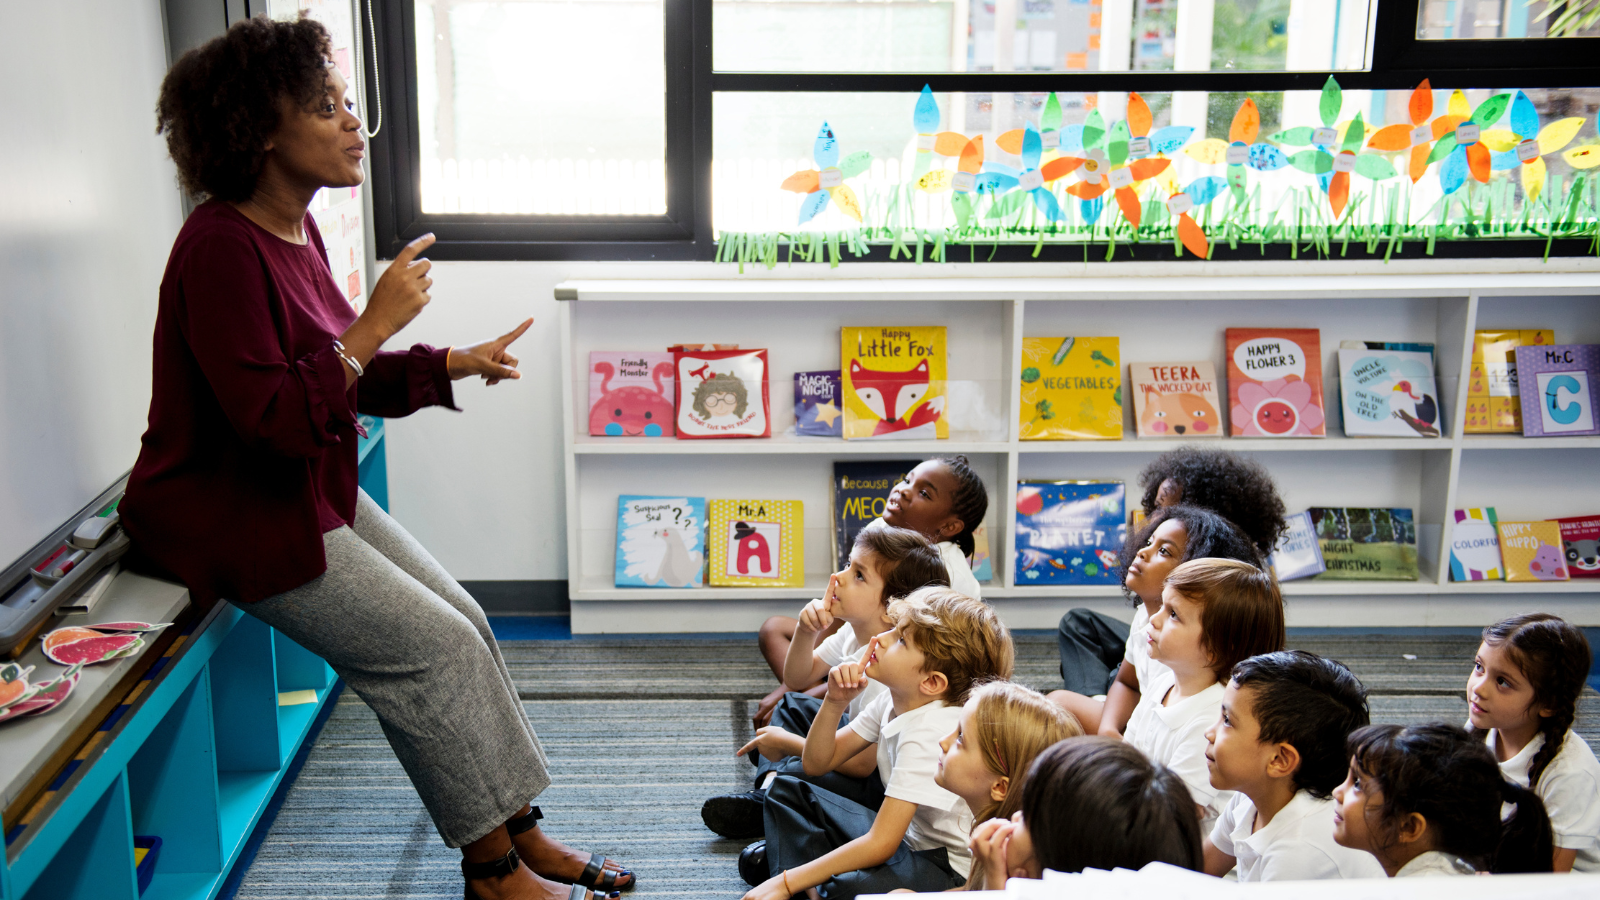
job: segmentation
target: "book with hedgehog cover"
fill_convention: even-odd
[[[897,326],[893,327],[845,327],[841,329],[841,389],[843,402],[845,439],[948,439],[946,368],[946,329],[942,326]]]
[[[1020,434],[1021,440],[1121,440],[1123,433],[1123,410],[1118,337],[1034,337],[1022,339]]]

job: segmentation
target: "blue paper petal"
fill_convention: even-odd
[[[1153,152],[1167,154],[1174,152],[1182,147],[1190,138],[1194,130],[1193,126],[1169,126],[1158,129],[1150,136],[1151,148]]]
[[[1021,174],[1019,170],[1000,163],[992,162],[987,162],[982,165],[981,171],[987,173],[998,173],[1016,178]]]
[[[1499,152],[1491,151],[1490,157],[1491,161],[1491,171],[1502,171],[1514,169],[1521,165],[1521,161],[1515,150]]]
[[[978,175],[975,181],[975,190],[986,191],[1004,192],[1010,190],[1018,185],[1018,179],[1013,176],[995,172],[989,172]]]
[[[830,200],[830,194],[824,190],[818,190],[807,195],[801,206],[799,216],[799,223],[803,224],[814,218],[826,208]]]
[[[1026,125],[1023,136],[1021,157],[1025,169],[1035,169],[1039,166],[1042,153],[1042,140],[1038,131],[1030,121]]]
[[[1091,199],[1079,200],[1080,213],[1085,223],[1092,225],[1097,223],[1102,214],[1104,207],[1104,195]]]
[[[1286,167],[1289,163],[1288,157],[1277,147],[1265,142],[1257,142],[1249,147],[1248,161],[1250,166],[1260,171],[1272,171]]]
[[[1452,193],[1461,187],[1469,174],[1469,168],[1464,149],[1458,148],[1446,156],[1439,166],[1439,178],[1442,190],[1446,194]]]
[[[917,101],[914,112],[914,126],[917,132],[925,134],[937,132],[940,120],[940,114],[930,86],[925,85]]]
[[[1510,104],[1509,129],[1523,139],[1531,139],[1537,136],[1539,129],[1539,118],[1538,113],[1532,102],[1523,91],[1518,90]]]
[[[1035,205],[1052,221],[1061,221],[1064,217],[1056,198],[1053,193],[1043,188],[1036,188],[1030,192]]]
[[[1328,193],[1332,177],[1334,173],[1330,169],[1329,171],[1320,173],[1317,176],[1320,190],[1325,194]]]
[[[1081,155],[1084,151],[1082,143],[1084,126],[1080,124],[1063,126],[1059,131],[1059,151],[1065,155]]]
[[[1215,199],[1227,186],[1227,182],[1222,178],[1214,176],[1203,176],[1192,181],[1184,188],[1184,192],[1188,194],[1196,207],[1203,206]]]
[[[831,167],[838,165],[839,155],[838,142],[830,125],[825,121],[819,131],[814,145],[813,156],[819,169]]]

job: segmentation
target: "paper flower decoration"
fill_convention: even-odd
[[[1021,147],[1022,171],[1016,170],[998,163],[987,163],[977,180],[979,184],[996,192],[996,197],[987,218],[999,218],[1014,213],[1023,203],[1024,196],[1031,198],[1037,208],[1051,221],[1061,221],[1064,217],[1054,193],[1044,187],[1047,177],[1040,168],[1043,149],[1039,130],[1031,123],[1027,123]],[[1070,171],[1070,167],[1056,165],[1065,161],[1058,158],[1049,164],[1055,170],[1063,170],[1053,177],[1058,178]]]
[[[1380,129],[1372,135],[1368,142],[1367,148],[1380,151],[1408,151],[1408,174],[1413,184],[1417,183],[1426,172],[1431,145],[1435,137],[1433,129],[1427,122],[1433,111],[1433,96],[1429,80],[1424,79],[1413,91],[1408,104],[1408,113],[1412,124],[1396,124]]]
[[[1176,219],[1176,231],[1184,247],[1199,259],[1207,258],[1209,251],[1209,242],[1204,230],[1189,214],[1195,209],[1203,208],[1218,196],[1227,185],[1226,180],[1213,176],[1204,176],[1190,182],[1184,189],[1169,196],[1166,203],[1169,212]]]
[[[949,190],[953,191],[952,206],[958,218],[958,227],[964,228],[971,216],[974,208],[974,194],[980,187],[977,180],[984,162],[984,144],[982,134],[968,140],[963,139],[956,171],[941,169],[929,171],[917,181],[917,188],[931,194]],[[953,132],[946,132],[939,135],[941,143]]]
[[[1510,95],[1503,94],[1491,96],[1469,113],[1469,105],[1464,94],[1458,90],[1453,92],[1448,102],[1446,115],[1433,120],[1432,130],[1437,140],[1428,157],[1428,163],[1440,162],[1439,179],[1443,192],[1448,195],[1459,189],[1469,175],[1481,183],[1487,183],[1491,172],[1491,152],[1481,139],[1482,130],[1496,123],[1503,115],[1511,99]]]
[[[1136,231],[1140,224],[1142,208],[1138,196],[1138,186],[1166,170],[1171,164],[1170,158],[1153,157],[1149,133],[1152,117],[1147,105],[1137,93],[1131,93],[1129,97],[1127,119],[1115,123],[1111,131],[1106,152],[1110,168],[1106,175],[1106,183],[1114,192],[1114,196],[1126,220]]]
[[[1541,128],[1537,109],[1524,92],[1518,90],[1511,100],[1507,120],[1509,128],[1486,131],[1481,134],[1480,141],[1490,149],[1490,171],[1519,169],[1524,195],[1530,200],[1536,199],[1542,191],[1546,175],[1546,165],[1542,157],[1562,150],[1571,142],[1585,121],[1583,117],[1570,117],[1557,120]]]
[[[860,202],[852,188],[842,182],[868,169],[872,155],[867,151],[852,153],[841,161],[837,140],[829,124],[824,121],[814,142],[813,157],[817,168],[798,171],[787,178],[781,185],[783,189],[807,195],[800,208],[799,223],[804,224],[822,212],[831,200],[837,204],[842,212],[859,222],[863,219]]]
[[[1247,167],[1265,172],[1280,169],[1290,164],[1290,159],[1274,144],[1259,139],[1260,121],[1259,110],[1251,99],[1247,98],[1241,105],[1231,123],[1227,142],[1209,138],[1195,143],[1183,152],[1204,164],[1227,163],[1227,181],[1238,203],[1246,200]]]
[[[1278,379],[1263,383],[1246,382],[1239,390],[1238,401],[1230,411],[1232,423],[1243,423],[1242,436],[1311,436],[1324,419],[1322,411],[1312,399],[1311,387],[1303,380]]]
[[[1346,129],[1338,153],[1332,157],[1332,174],[1327,186],[1327,193],[1333,214],[1336,219],[1341,217],[1348,202],[1351,173],[1359,174],[1376,181],[1395,177],[1399,174],[1388,161],[1373,153],[1359,153],[1365,134],[1365,126],[1362,115],[1358,112]]]

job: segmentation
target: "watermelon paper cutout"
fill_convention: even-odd
[[[70,641],[45,651],[47,657],[60,665],[86,665],[118,659],[132,655],[144,646],[143,637],[137,634],[98,635],[94,637]]]
[[[9,663],[0,668],[0,709],[13,705],[37,692],[37,687],[30,687],[27,677],[33,670],[32,666],[24,668],[15,663]]]
[[[54,649],[74,641],[99,637],[103,636],[103,633],[82,627],[73,626],[54,630],[45,635],[42,642],[45,654],[48,658]]]
[[[44,713],[59,706],[68,698],[79,682],[81,666],[74,665],[69,667],[62,675],[52,680],[35,685],[19,700],[0,710],[0,723],[11,720]]]

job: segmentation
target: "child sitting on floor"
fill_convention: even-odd
[[[1290,650],[1254,656],[1235,665],[1224,696],[1219,721],[1206,733],[1211,784],[1219,790],[1236,791],[1204,844],[1205,872],[1220,877],[1237,866],[1239,882],[1385,877],[1373,855],[1343,847],[1333,840],[1334,805],[1330,792],[1342,782],[1348,766],[1343,747],[1351,731],[1369,724],[1365,688],[1344,665],[1304,651]]]
[[[1554,615],[1539,613],[1511,618],[1485,628],[1467,687],[1471,733],[1485,740],[1506,778],[1535,791],[1546,806],[1554,836],[1553,871],[1600,872],[1600,763],[1587,742],[1573,730],[1578,701],[1591,670],[1592,654],[1584,632]]]
[[[802,759],[805,772],[813,777],[835,769],[873,747],[886,796],[877,812],[792,776],[777,776],[769,789],[764,809],[767,840],[750,845],[740,856],[740,874],[754,887],[745,900],[784,900],[816,886],[831,900],[907,887],[917,891],[942,891],[965,883],[971,862],[967,847],[973,820],[965,801],[935,782],[941,741],[959,722],[968,693],[980,682],[1010,677],[1015,653],[1008,631],[987,605],[946,588],[924,588],[890,605],[895,630],[872,638],[860,661],[839,665],[830,672],[825,700],[807,737]],[[851,700],[864,689],[869,677],[887,688],[842,730],[832,727]]]
[[[933,542],[945,563],[949,585],[962,594],[980,600],[980,586],[972,574],[969,561],[975,550],[974,534],[983,523],[989,505],[985,485],[964,455],[924,460],[894,485],[886,499],[881,519],[889,525],[915,530]],[[779,681],[785,681],[784,668],[798,620],[775,615],[762,624],[758,639],[762,654]],[[769,724],[772,711],[788,690],[802,690],[820,698],[825,669],[812,684],[799,689],[782,683],[762,700],[753,721],[756,728]]]
[[[805,777],[798,757],[823,701],[802,692],[838,664],[856,661],[871,637],[894,627],[887,614],[890,602],[926,586],[948,586],[945,564],[937,550],[921,533],[875,520],[858,533],[847,569],[832,576],[826,596],[807,605],[801,612],[782,675],[790,690],[773,710],[772,724],[761,728],[735,755],[756,752],[757,772],[753,790],[711,797],[702,807],[702,819],[709,829],[727,838],[756,838],[763,834],[762,807],[767,786],[778,773],[800,777],[875,810],[882,802],[883,788],[871,753],[849,765],[814,778]],[[842,727],[885,688],[869,678],[867,687],[852,702],[835,727]],[[821,639],[835,622],[845,623],[830,638]]]
[[[973,835],[974,868],[982,868],[987,886],[998,891],[1008,877],[1039,878],[1044,869],[1072,873],[1087,869],[1139,868],[1156,861],[1198,871],[1201,865],[1201,839],[1189,790],[1177,774],[1124,742],[1103,736],[1069,738],[1048,748],[1037,757],[1021,785],[1022,807],[1010,820],[993,819],[978,826]]]
[[[1350,760],[1347,780],[1336,789],[1335,839],[1343,846],[1372,853],[1390,877],[1551,871],[1553,847],[1549,821],[1537,794],[1504,778],[1487,746],[1460,727],[1440,722],[1413,726],[1371,725],[1353,732],[1346,747]],[[1504,804],[1514,808],[1509,817],[1502,818]]]
[[[1154,760],[1174,770],[1190,788],[1204,835],[1231,797],[1212,786],[1207,764],[1205,733],[1218,718],[1226,682],[1237,661],[1282,649],[1285,638],[1283,606],[1276,581],[1269,573],[1238,560],[1207,558],[1185,562],[1166,578],[1162,607],[1152,618],[1148,630],[1151,658],[1164,666],[1154,671],[1129,722],[1124,739]]]
[[[942,754],[934,782],[964,799],[978,824],[993,819],[1008,819],[1022,807],[1022,776],[1041,752],[1059,741],[1084,734],[1081,726],[1070,714],[1035,691],[1011,682],[991,682],[973,691],[962,712],[957,728],[940,743]],[[989,889],[984,870],[974,868],[964,889],[970,891]],[[1003,877],[993,883],[995,890],[1003,885]]]

